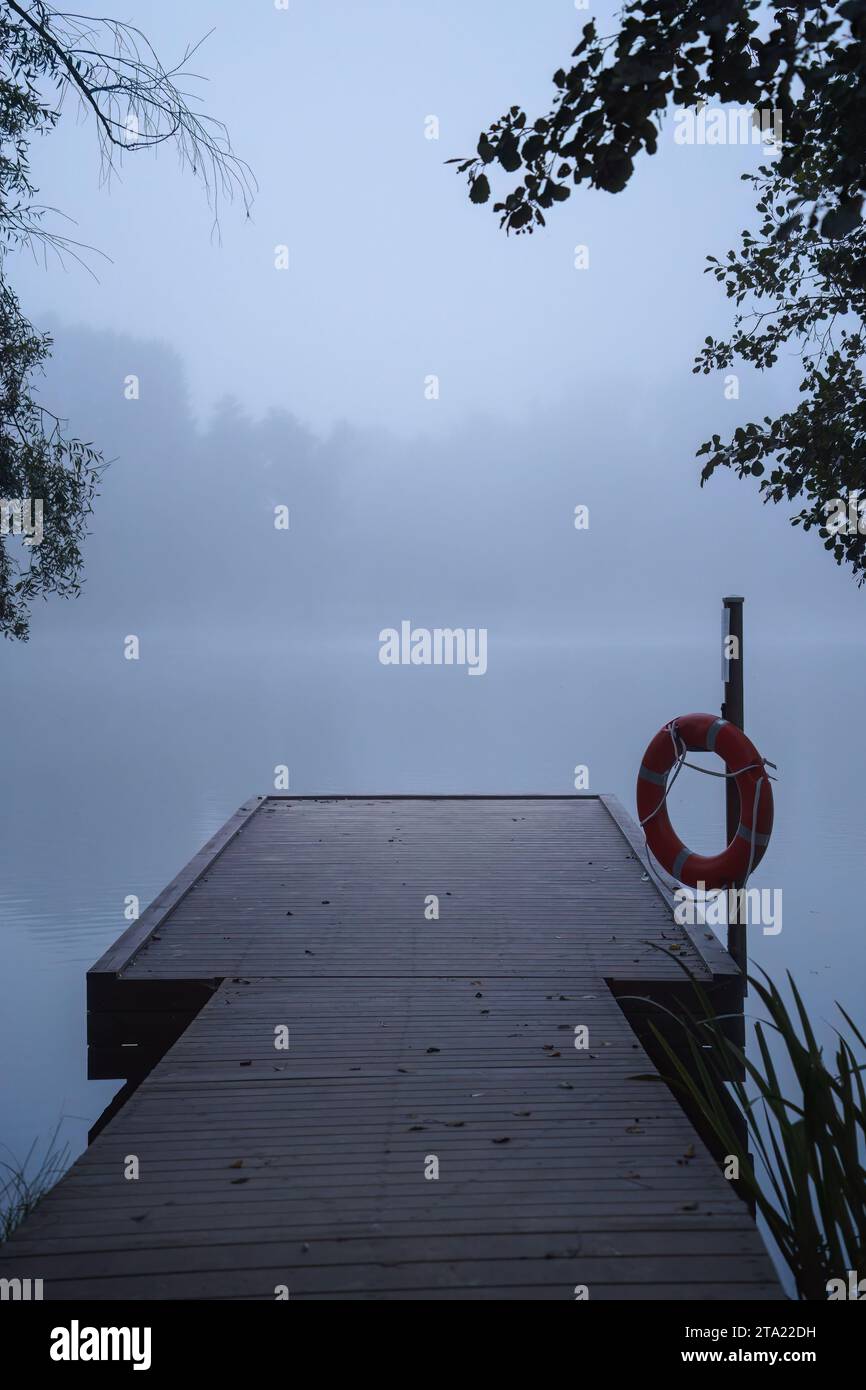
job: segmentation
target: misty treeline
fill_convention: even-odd
[[[706,405],[701,389],[687,396],[632,377],[622,386],[630,404],[619,415],[614,436],[600,376],[580,381],[568,399],[548,406],[542,419],[471,418],[406,436],[344,423],[322,433],[300,422],[288,407],[257,416],[238,400],[224,399],[200,416],[193,407],[181,357],[167,345],[59,322],[44,389],[62,406],[77,434],[100,439],[110,464],[101,479],[97,521],[87,542],[83,591],[75,604],[40,603],[34,610],[34,635],[97,633],[100,643],[121,645],[124,635],[172,627],[191,636],[206,628],[227,645],[252,632],[281,644],[294,635],[324,643],[355,638],[377,659],[379,630],[409,619],[421,626],[488,626],[496,647],[505,639],[582,642],[668,636],[693,620],[705,632],[707,611],[730,578],[727,537],[738,536],[737,570],[745,586],[783,585],[792,598],[812,592],[825,568],[818,555],[810,568],[782,518],[755,513],[735,486],[719,490],[710,527],[697,489],[681,488],[675,507],[655,479],[687,442]],[[283,507],[289,508],[289,530],[276,527]],[[139,396],[130,400],[125,382],[134,375]],[[760,545],[776,521],[773,545]],[[828,592],[840,577],[825,573]]]
[[[585,612],[597,583],[591,573],[602,557],[623,469],[611,467],[608,486],[593,481],[605,421],[587,422],[586,452],[577,457],[564,422],[553,415],[543,428],[470,421],[428,436],[401,438],[384,430],[341,424],[322,434],[304,425],[287,408],[255,416],[237,399],[224,398],[201,419],[192,408],[180,355],[159,343],[64,324],[59,326],[45,386],[63,404],[76,431],[100,439],[110,464],[101,478],[98,521],[88,539],[82,592],[75,606],[48,604],[34,610],[34,634],[100,628],[109,642],[160,627],[223,629],[228,643],[253,630],[280,643],[294,632],[323,641],[354,631],[376,660],[378,630],[407,618],[422,624],[483,625],[493,612],[545,630],[563,625],[563,614]],[[575,504],[590,504],[590,531],[573,530]],[[608,582],[626,593],[630,564]],[[537,449],[546,457],[542,477],[528,464]],[[130,398],[124,383],[137,378],[137,397]]]

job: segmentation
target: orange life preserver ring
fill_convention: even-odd
[[[671,721],[654,736],[645,753],[637,781],[637,810],[650,850],[662,867],[673,877],[694,888],[702,882],[708,890],[740,885],[763,857],[771,835],[773,820],[773,800],[771,784],[762,758],[744,732],[735,725],[713,714],[690,714]],[[665,802],[669,771],[685,751],[714,751],[724,760],[728,773],[734,775],[740,798],[740,822],[735,836],[721,854],[706,857],[692,852],[683,844],[672,827]]]

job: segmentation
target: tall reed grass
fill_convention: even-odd
[[[788,972],[793,1008],[787,1006],[779,989],[762,970],[760,979],[749,975],[750,988],[766,1008],[768,1019],[755,1025],[757,1054],[753,1059],[727,1035],[724,1017],[716,1015],[706,994],[692,976],[699,1011],[680,1021],[686,1046],[678,1050],[655,1024],[652,1029],[671,1070],[665,1078],[692,1105],[723,1153],[738,1159],[740,1189],[755,1203],[792,1274],[800,1299],[825,1300],[830,1279],[847,1279],[848,1270],[866,1278],[866,1094],[863,1077],[866,1040],[847,1012],[837,1003],[845,1032],[834,1029],[837,1039],[831,1066],[819,1045],[798,988]],[[745,1121],[747,1141],[737,1127],[727,1097],[733,1098]],[[778,1072],[792,1072],[791,1094],[785,1096]]]

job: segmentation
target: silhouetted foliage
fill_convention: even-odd
[[[32,398],[29,379],[49,355],[50,338],[35,333],[21,313],[16,297],[5,283],[0,282],[0,499],[38,498],[43,504],[43,535],[36,545],[14,536],[0,537],[0,632],[17,639],[28,637],[30,603],[39,594],[75,595],[80,589],[81,549],[101,467],[100,457],[89,445],[63,435],[59,422]]]
[[[739,249],[707,265],[738,306],[734,330],[727,342],[708,339],[693,368],[697,373],[723,369],[739,359],[762,369],[773,366],[783,345],[793,342],[805,363],[798,408],[737,429],[725,445],[717,433],[697,452],[709,455],[700,477],[703,484],[720,465],[759,478],[764,501],[806,500],[791,524],[817,528],[838,563],[849,562],[860,584],[866,579],[866,516],[861,521],[856,493],[866,486],[866,418],[861,367],[866,313],[866,230],[861,219],[866,180],[866,0],[827,5],[798,0],[716,0],[715,4],[648,0],[625,5],[618,33],[603,38],[592,21],[585,26],[571,65],[554,73],[555,96],[551,111],[533,122],[517,104],[480,135],[476,156],[453,161],[467,177],[472,202],[489,202],[493,171],[514,175],[510,192],[492,205],[507,233],[526,234],[545,224],[544,214],[582,184],[616,194],[626,188],[640,155],[656,153],[663,118],[670,107],[694,109],[711,100],[751,107],[758,124],[778,115],[782,131],[772,161],[745,179],[755,182],[762,221],[757,233],[744,232]]]
[[[32,137],[50,132],[58,122],[64,98],[77,97],[96,122],[105,180],[109,178],[117,156],[172,141],[183,164],[203,181],[217,220],[220,197],[240,192],[246,205],[252,182],[245,165],[234,156],[224,126],[192,110],[188,94],[177,84],[190,75],[185,67],[194,50],[188,50],[179,66],[166,70],[140,31],[130,25],[63,12],[40,0],[27,4],[0,0],[0,499],[43,502],[42,541],[26,545],[19,536],[0,536],[0,633],[15,638],[27,638],[32,599],[52,593],[74,595],[80,588],[83,543],[102,465],[99,453],[79,440],[65,437],[60,421],[34,398],[34,376],[50,353],[51,338],[33,331],[7,281],[8,256],[18,247],[80,258],[80,246],[51,227],[49,209],[38,205],[27,159]]]

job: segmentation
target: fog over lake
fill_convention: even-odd
[[[774,839],[752,883],[782,893],[782,931],[749,930],[749,958],[781,981],[790,969],[829,1044],[837,998],[861,1022],[866,950],[861,911],[866,747],[862,738],[864,592],[787,519],[797,507],[761,507],[756,483],[718,475],[701,490],[695,450],[707,437],[781,408],[796,392],[800,363],[786,358],[765,378],[741,369],[739,400],[726,400],[721,379],[691,373],[703,337],[729,329],[732,307],[704,268],[706,254],[725,254],[754,213],[741,173],[759,162],[753,149],[678,147],[669,131],[623,195],[579,192],[537,236],[507,239],[443,161],[473,150],[480,129],[516,101],[545,110],[551,73],[575,43],[574,8],[503,3],[297,3],[288,11],[196,0],[151,6],[145,28],[158,48],[173,50],[213,28],[197,66],[208,74],[207,106],[223,115],[261,186],[248,222],[237,205],[222,208],[218,237],[202,195],[166,153],[125,160],[122,178],[101,189],[91,131],[70,119],[32,154],[47,199],[77,219],[76,235],[112,258],[94,271],[21,261],[13,278],[25,308],[56,340],[41,396],[110,459],[93,515],[82,596],[36,607],[30,643],[0,646],[4,746],[0,883],[0,1048],[0,1140],[19,1157],[57,1125],[75,1155],[119,1083],[86,1081],[85,971],[125,927],[125,899],[147,903],[248,796],[273,791],[275,767],[288,766],[292,793],[571,793],[577,765],[587,767],[591,792],[614,792],[633,815],[636,771],[652,734],[674,715],[719,708],[721,596],[745,595],[746,731],[778,771]],[[485,630],[485,666],[382,664],[380,633],[406,622],[419,629]],[[702,853],[722,849],[725,822],[722,783],[683,772],[670,800],[681,837]],[[575,270],[576,244],[590,247],[589,269]],[[289,270],[275,269],[274,248],[290,247]],[[429,115],[439,117],[439,140],[424,137]],[[124,659],[128,637],[138,637],[139,659]]]

